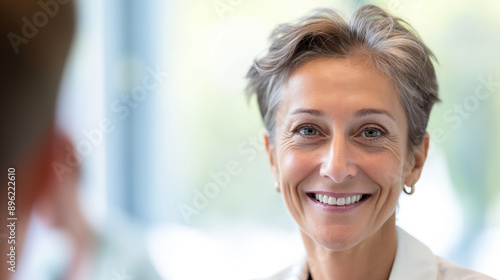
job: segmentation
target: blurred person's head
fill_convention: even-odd
[[[0,45],[0,83],[1,101],[0,119],[2,135],[0,142],[0,172],[4,173],[1,182],[6,186],[8,168],[15,168],[15,215],[18,219],[16,226],[16,254],[20,253],[24,229],[33,205],[37,198],[48,186],[60,183],[50,165],[57,160],[63,162],[67,152],[63,149],[70,144],[66,136],[57,132],[54,126],[55,106],[65,62],[70,48],[75,27],[74,1],[62,0],[32,1],[23,0],[21,1],[0,1],[0,28],[2,39]],[[6,187],[0,194],[1,220],[6,221],[8,196]],[[1,244],[3,260],[8,252],[6,250],[13,244],[8,244],[6,238],[11,234],[5,226],[1,230]],[[6,272],[6,262],[2,261],[2,274]]]
[[[54,120],[56,100],[63,70],[74,32],[74,9],[72,1],[2,1],[0,5],[0,28],[3,38],[0,45],[0,53],[2,64],[0,71],[0,87],[2,95],[2,107],[0,120],[2,129],[2,134],[9,137],[2,137],[0,146],[2,167],[20,158],[29,148],[33,148],[41,139],[46,137],[52,126]],[[42,2],[53,3],[53,5],[41,5]],[[53,11],[48,13],[46,9]]]

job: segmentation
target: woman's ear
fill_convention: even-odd
[[[426,132],[424,136],[421,144],[413,148],[413,154],[412,159],[410,163],[408,176],[406,176],[405,181],[406,186],[414,186],[419,179],[425,162],[427,158],[429,148],[430,140],[429,134]]]
[[[272,173],[275,182],[279,182],[279,169],[277,163],[277,159],[275,147],[274,143],[270,138],[269,132],[265,131],[264,136],[266,151],[268,155]]]

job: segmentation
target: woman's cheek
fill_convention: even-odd
[[[281,159],[281,177],[282,183],[288,186],[297,187],[298,184],[312,174],[314,169],[316,165],[315,160],[314,153],[304,151],[295,148],[291,148],[283,152]]]
[[[312,162],[312,158],[308,152],[305,152],[298,149],[288,149],[282,153],[280,157],[280,180],[281,190],[285,205],[290,213],[300,225],[303,214],[303,208],[301,196],[303,182],[313,173],[314,169]]]
[[[384,152],[367,154],[363,156],[361,162],[358,162],[358,165],[368,177],[384,188],[388,188],[392,186],[397,185],[401,181],[402,171],[401,159],[396,157],[393,152],[383,151]]]

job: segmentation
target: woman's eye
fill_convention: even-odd
[[[319,131],[313,127],[302,127],[297,130],[300,134],[301,134],[305,136],[314,136],[319,134]]]
[[[363,136],[367,138],[376,138],[382,135],[382,132],[380,130],[373,128],[365,128],[367,129],[363,130],[362,135]]]

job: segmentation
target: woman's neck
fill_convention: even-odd
[[[317,280],[333,280],[340,279],[344,280],[357,279],[385,280],[389,279],[397,249],[397,238],[394,214],[378,231],[348,250],[342,251],[331,251],[324,248],[318,244],[306,234],[302,233],[302,237],[304,241],[308,257],[307,262],[312,279]]]

